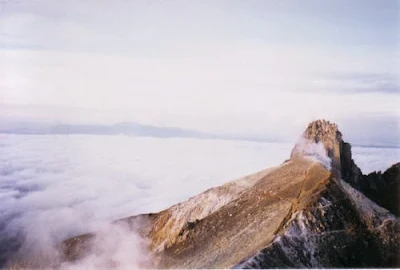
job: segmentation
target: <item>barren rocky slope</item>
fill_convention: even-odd
[[[151,263],[142,266],[161,268],[260,268],[283,267],[399,267],[400,220],[396,216],[396,203],[388,199],[383,202],[379,200],[386,195],[379,195],[380,189],[374,189],[375,193],[362,193],[367,185],[363,183],[369,176],[364,176],[352,159],[350,145],[342,140],[342,135],[338,130],[337,126],[326,121],[315,121],[309,125],[304,134],[304,138],[294,147],[290,158],[281,165],[246,177],[209,190],[158,213],[140,215],[117,221],[119,223],[128,224],[133,231],[138,232],[148,243],[147,247],[151,256]],[[91,244],[96,238],[96,234],[89,234],[69,239],[63,243],[64,261],[78,261],[85,257],[91,248]],[[398,164],[383,175],[385,188],[391,187],[391,198],[398,199]],[[388,205],[394,206],[388,210],[382,207]],[[110,262],[110,266],[119,266],[114,262]]]

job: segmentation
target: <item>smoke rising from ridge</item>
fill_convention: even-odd
[[[327,155],[326,150],[323,143],[321,142],[316,143],[309,140],[303,136],[302,136],[296,144],[294,151],[293,149],[293,154],[296,155],[300,155],[322,164],[327,170],[331,170],[332,166],[332,162],[331,158]]]
[[[97,231],[93,241],[89,247],[89,252],[80,260],[71,263],[67,262],[62,264],[60,268],[71,269],[82,269],[117,268],[132,269],[147,268],[151,266],[151,262],[150,257],[145,240],[140,237],[128,224],[118,223],[105,225]]]

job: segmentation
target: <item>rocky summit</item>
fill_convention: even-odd
[[[211,189],[158,213],[144,214],[123,219],[116,222],[125,224],[144,239],[151,260],[142,266],[148,268],[309,268],[376,267],[400,267],[399,252],[400,244],[399,195],[399,164],[393,166],[387,172],[364,175],[354,162],[351,155],[351,146],[343,140],[337,125],[323,119],[310,123],[299,142],[294,146],[290,158],[282,164]],[[67,240],[62,244],[63,261],[76,262],[84,259],[89,253],[98,234],[94,233],[75,237]]]

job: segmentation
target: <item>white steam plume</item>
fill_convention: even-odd
[[[64,262],[61,266],[62,269],[98,269],[103,268],[134,269],[148,268],[152,266],[149,253],[147,251],[147,242],[131,229],[127,224],[121,223],[115,223],[103,226],[97,233],[90,245],[89,249],[89,253],[85,255],[82,259],[75,262]]]
[[[293,151],[292,155],[298,155],[303,156],[317,162],[321,163],[327,170],[331,170],[331,165],[332,161],[330,157],[327,155],[326,150],[323,143],[321,142],[316,143],[309,140],[303,136],[302,136],[296,144],[296,145]]]

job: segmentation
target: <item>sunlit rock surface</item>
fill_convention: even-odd
[[[365,178],[352,159],[350,145],[342,140],[342,135],[335,124],[320,120],[310,124],[299,142],[294,148],[290,158],[281,165],[211,189],[158,213],[139,215],[115,222],[129,225],[133,233],[139,233],[147,244],[146,248],[151,259],[150,264],[141,265],[147,268],[225,268],[316,267],[399,267],[400,221],[393,213],[375,203],[361,192]],[[68,239],[62,245],[63,262],[78,262],[86,257],[90,252],[97,236],[93,233]],[[397,181],[398,170],[393,169],[387,174],[388,182]],[[109,266],[119,266],[111,261]],[[399,195],[395,189],[393,193]]]

